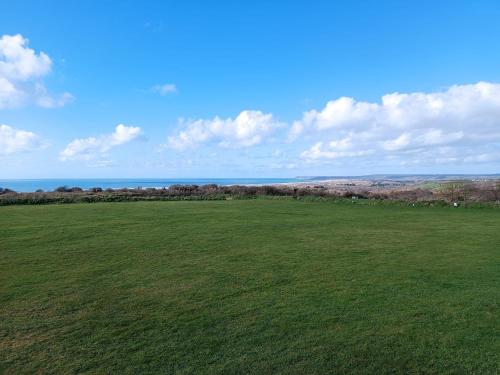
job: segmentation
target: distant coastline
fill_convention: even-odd
[[[70,187],[78,187],[85,190],[98,187],[105,189],[122,189],[126,188],[130,189],[143,188],[163,188],[175,185],[207,185],[214,184],[223,186],[236,185],[271,185],[289,183],[297,183],[305,181],[299,178],[195,178],[175,179],[147,178],[132,178],[128,179],[114,178],[77,179],[69,178],[67,179],[62,178],[58,179],[0,179],[0,188],[4,188],[19,192],[27,193],[42,190],[48,192],[63,186]]]
[[[440,181],[464,179],[469,180],[483,180],[496,179],[500,178],[500,173],[494,174],[382,174],[360,175],[338,176],[297,176],[295,179],[307,181],[354,180],[365,180],[369,181],[378,180],[407,181]]]
[[[98,187],[104,189],[168,188],[173,185],[210,185],[229,186],[234,185],[251,186],[274,185],[299,185],[321,183],[336,186],[354,183],[366,187],[367,183],[380,182],[385,184],[404,183],[402,184],[420,183],[426,181],[439,181],[462,180],[479,181],[496,180],[500,179],[500,174],[375,174],[371,175],[351,176],[300,176],[288,178],[168,178],[87,178],[80,179],[70,178],[38,179],[0,179],[0,188],[8,189],[22,193],[36,192],[38,190],[49,192],[61,187],[76,187],[86,190]]]

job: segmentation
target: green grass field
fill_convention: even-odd
[[[500,372],[500,209],[412,208],[341,203],[262,199],[245,201],[149,202],[0,207],[0,374],[57,373],[127,374],[148,373],[208,374],[455,373],[493,374]]]

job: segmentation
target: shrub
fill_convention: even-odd
[[[103,201],[107,202],[151,200],[171,201],[190,200],[260,199],[294,199],[319,201],[326,199],[340,199],[352,203],[352,197],[357,197],[354,201],[360,204],[401,204],[418,203],[422,205],[449,205],[447,196],[439,191],[426,189],[382,190],[366,191],[349,188],[348,190],[329,191],[326,187],[321,185],[303,186],[288,186],[284,185],[270,186],[244,186],[240,185],[228,186],[220,186],[213,184],[207,185],[173,185],[168,188],[126,189],[106,189],[103,195],[103,188],[97,187],[91,188],[85,191],[78,187],[61,186],[51,192],[44,193],[41,189],[34,193],[17,193],[8,189],[0,188],[0,205],[21,204],[38,204],[55,203],[96,202]],[[471,186],[467,191],[467,207],[474,207],[482,202],[494,207],[496,187],[484,186]]]
[[[70,192],[70,189],[66,186],[61,186],[59,187],[58,187],[53,191],[58,192]]]
[[[6,188],[1,188],[0,186],[0,195],[4,194],[15,193],[16,193],[16,192],[10,189]]]

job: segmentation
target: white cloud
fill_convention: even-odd
[[[217,142],[220,146],[227,147],[247,147],[259,144],[276,129],[282,126],[283,124],[275,120],[271,114],[265,114],[260,111],[244,110],[235,118],[222,119],[218,117],[209,120],[201,119],[192,121],[182,122],[181,125],[186,129],[180,131],[175,135],[168,138],[167,146],[178,150],[182,150],[195,147],[201,144],[211,142]]]
[[[156,85],[152,87],[152,89],[153,91],[158,93],[163,96],[177,92],[177,88],[175,84],[164,84],[160,85]]]
[[[383,142],[382,145],[385,150],[392,151],[403,149],[409,145],[411,141],[411,135],[408,133],[404,133],[394,139],[388,140]]]
[[[141,133],[141,127],[127,126],[120,124],[116,126],[115,130],[112,134],[86,138],[76,139],[69,143],[65,149],[61,152],[60,157],[61,161],[74,160],[91,160],[104,155],[113,147],[127,143],[137,138]]]
[[[64,93],[60,97],[56,98],[51,97],[47,92],[41,81],[42,78],[50,73],[52,68],[52,61],[48,55],[43,52],[36,53],[34,50],[27,47],[29,41],[19,34],[15,35],[3,35],[0,39],[0,109],[7,108],[17,107],[32,101],[36,104],[43,107],[54,107],[63,105],[69,102],[72,97],[70,93]]]
[[[337,151],[335,147],[335,141],[332,141],[327,147],[323,147],[323,143],[319,142],[315,144],[309,149],[301,153],[301,157],[305,159],[313,160],[318,159],[333,159],[349,157],[353,157],[364,156],[372,154],[374,152],[371,150],[345,151]]]
[[[46,75],[51,69],[52,62],[48,55],[41,51],[37,56],[34,50],[26,47],[29,41],[18,34],[13,36],[5,35],[0,38],[0,53],[2,57],[2,61],[0,61],[0,75],[15,80],[25,81],[34,77],[38,77]]]
[[[4,108],[8,108],[17,106],[24,98],[24,93],[18,89],[15,85],[5,78],[0,75],[0,109]]]
[[[42,85],[38,84],[35,87],[36,99],[35,101],[38,106],[45,108],[54,108],[61,107],[73,101],[74,99],[73,95],[67,92],[64,93],[56,97],[50,96],[47,92],[46,88]]]
[[[21,130],[16,129],[7,125],[0,125],[0,155],[7,155],[25,151],[29,151],[38,148],[41,144],[40,138],[35,134],[31,132],[27,131]]]
[[[288,137],[287,140],[288,142],[292,142],[295,140],[303,133],[304,129],[304,124],[300,121],[295,121],[292,125],[288,133]]]
[[[322,110],[312,110],[304,113],[301,120],[295,122],[289,131],[288,138],[293,141],[301,136],[316,142],[308,149],[300,154],[303,159],[311,160],[368,157],[373,154],[377,158],[399,158],[403,162],[425,158],[426,162],[470,162],[475,154],[483,154],[486,148],[493,149],[500,145],[500,84],[480,82],[476,84],[453,86],[443,91],[428,93],[419,92],[406,94],[396,93],[384,95],[379,103],[357,101],[352,98],[343,97],[328,102]],[[490,160],[486,156],[482,160]]]

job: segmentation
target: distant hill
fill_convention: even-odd
[[[350,176],[298,176],[297,179],[311,181],[339,180],[342,179],[371,180],[382,180],[405,181],[423,181],[421,180],[430,181],[453,180],[459,179],[478,180],[496,179],[500,178],[500,174],[407,174],[376,174],[372,175]]]

